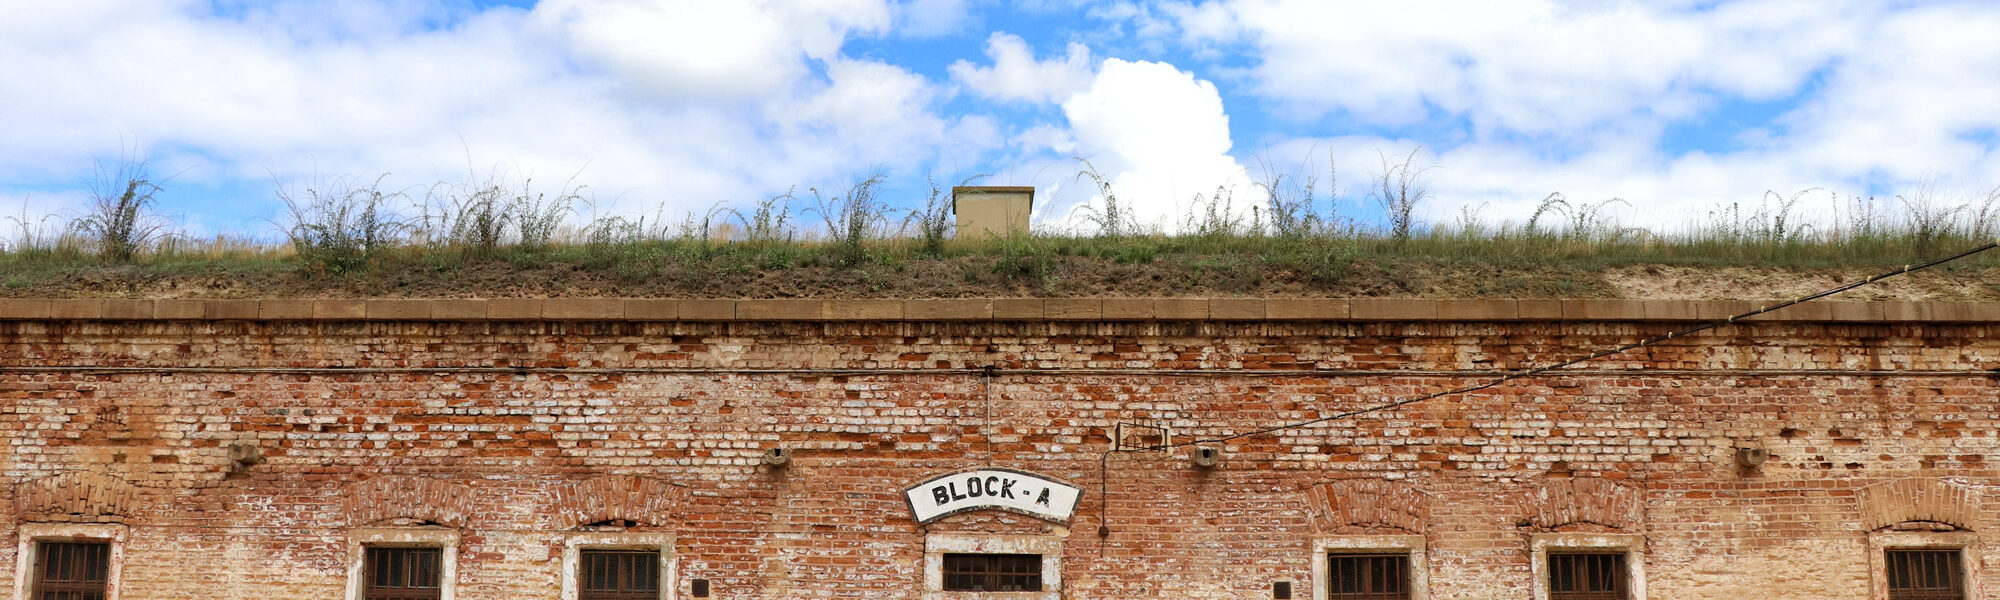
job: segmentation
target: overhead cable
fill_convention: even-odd
[[[1475,392],[1495,387],[1511,381],[1557,371],[1571,366],[1615,355],[1732,324],[1745,319],[1849,291],[1890,278],[1940,266],[2000,247],[1999,240],[1946,257],[1915,265],[1906,265],[1901,268],[1775,304],[1761,306],[1754,310],[1703,323],[1655,337],[1604,350],[1581,357],[1548,365],[1518,370],[1484,382],[1342,412],[1317,418],[1214,437],[1192,439],[1187,441],[1156,446],[1153,450],[1222,442],[1298,428],[1414,404],[1441,397]]]

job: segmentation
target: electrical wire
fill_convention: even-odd
[[[1536,376],[1576,365],[1729,325],[1741,320],[1849,291],[1893,277],[1936,267],[2000,247],[1999,240],[1940,259],[1887,272],[1775,304],[1762,306],[1757,309],[1724,318],[1698,324],[1684,329],[1549,365],[1519,370],[1485,382],[1343,412],[1308,420],[1257,429],[1216,437],[1194,439],[1183,442],[1161,445],[1151,449],[1162,450],[1194,445],[1225,442],[1242,438],[1278,432],[1400,407],[1446,396],[1470,393],[1492,388],[1515,380]]]
[[[1414,404],[1446,396],[1470,393],[1492,388],[1512,381],[1557,371],[1564,368],[1733,324],[1738,321],[1860,288],[1889,278],[1925,270],[1956,261],[2000,247],[2000,239],[1956,254],[1917,265],[1910,265],[1814,293],[1728,317],[1698,324],[1687,328],[1557,363],[1515,371],[1488,381],[1301,421],[1218,436],[1130,449],[1122,447],[1122,440],[1112,440],[1112,448],[1105,451],[1100,460],[1100,485],[1099,538],[1108,538],[1111,532],[1108,523],[1108,460],[1112,454],[1136,451],[1170,450],[1175,448],[1232,441],[1238,439],[1290,430]]]

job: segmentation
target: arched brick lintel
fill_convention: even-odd
[[[1520,510],[1528,524],[1535,527],[1551,529],[1569,525],[1592,524],[1624,531],[1642,523],[1644,518],[1644,498],[1639,489],[1601,478],[1557,478],[1540,481],[1520,496]]]
[[[457,527],[464,525],[471,510],[471,488],[465,485],[424,477],[384,476],[354,483],[349,488],[342,507],[350,525],[366,525],[394,519],[408,519]]]
[[[631,521],[643,526],[665,526],[673,518],[685,494],[683,487],[661,480],[632,476],[619,475],[598,477],[568,483],[558,488],[555,494],[555,513],[569,520],[568,526],[573,527],[615,519]]]
[[[1874,531],[1905,522],[1918,521],[1945,523],[1964,530],[1976,530],[1981,498],[1978,490],[1965,485],[1934,479],[1906,479],[1867,486],[1860,491],[1861,519],[1866,530]]]
[[[1348,527],[1391,528],[1414,534],[1422,534],[1430,516],[1430,496],[1409,483],[1375,479],[1342,479],[1312,485],[1307,490],[1307,507],[1316,528],[1323,532],[1331,532]]]
[[[107,474],[90,472],[71,472],[18,483],[13,491],[16,516],[25,522],[126,522],[136,514],[141,503],[140,490],[124,480]]]

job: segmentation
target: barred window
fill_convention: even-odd
[[[965,554],[950,553],[942,555],[943,590],[948,591],[1042,591],[1042,556],[1037,554]]]
[[[30,597],[36,600],[104,600],[108,590],[110,555],[110,544],[106,542],[37,542],[34,589]]]
[[[1410,557],[1406,554],[1329,554],[1327,574],[1328,600],[1405,600],[1410,598]]]
[[[1550,600],[1625,600],[1629,597],[1625,554],[1621,553],[1562,553],[1550,552],[1547,556],[1549,577],[1548,586]]]
[[[1963,600],[1967,598],[1959,551],[1955,549],[1932,550],[1886,550],[1885,572],[1890,600]]]
[[[657,600],[660,595],[660,575],[661,555],[659,551],[635,550],[586,550],[580,552],[578,583],[579,600]]]
[[[441,598],[441,579],[442,549],[435,547],[387,547],[365,546],[364,600],[437,600]]]

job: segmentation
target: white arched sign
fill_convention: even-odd
[[[1008,469],[988,468],[947,474],[932,478],[906,489],[906,496],[914,518],[921,524],[957,513],[987,508],[1008,510],[1052,521],[1067,523],[1071,517],[1081,496],[1079,488],[1030,473]]]

